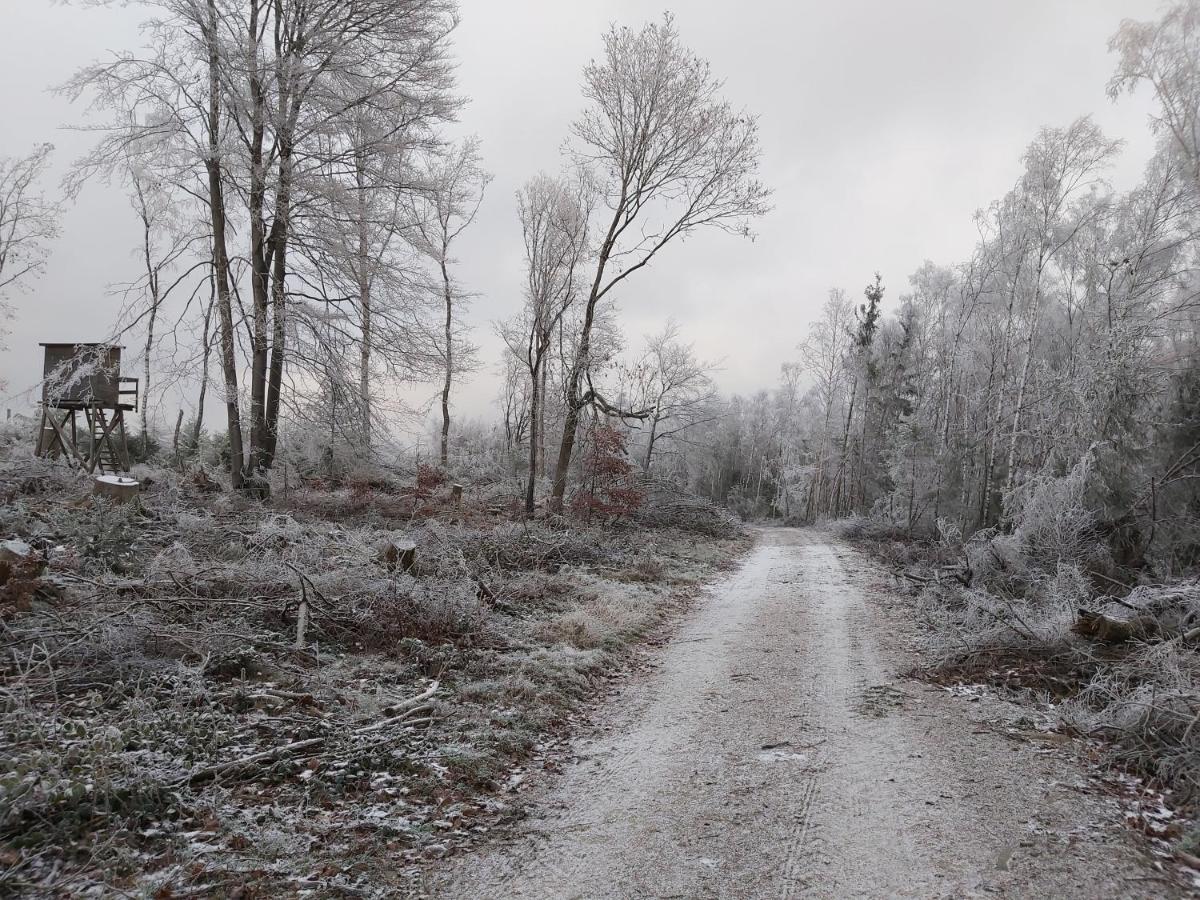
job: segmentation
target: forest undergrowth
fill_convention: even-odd
[[[1110,770],[1137,780],[1150,794],[1166,798],[1176,815],[1139,817],[1135,825],[1189,866],[1200,870],[1200,829],[1186,825],[1200,814],[1200,579],[1194,572],[1157,577],[1154,565],[1120,565],[1119,532],[1088,506],[1094,471],[1087,456],[1067,474],[1037,476],[1008,496],[1004,525],[964,537],[955,525],[939,520],[937,536],[919,540],[883,516],[852,517],[838,522],[839,534],[882,557],[907,595],[924,636],[925,664],[913,674],[940,684],[987,684],[1047,710],[1060,732],[1079,738],[1088,755]]]
[[[425,860],[467,847],[520,813],[520,786],[529,774],[555,767],[556,751],[609,681],[637,661],[636,647],[749,545],[731,519],[713,514],[687,531],[644,524],[521,521],[510,485],[467,483],[461,501],[433,469],[415,479],[381,471],[346,480],[295,479],[267,505],[229,493],[201,470],[139,467],[143,490],[135,501],[119,505],[91,496],[88,477],[12,451],[0,469],[0,535],[6,555],[0,565],[0,715],[4,766],[0,778],[0,895],[279,896],[374,896],[397,891]]]

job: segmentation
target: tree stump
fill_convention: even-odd
[[[93,495],[103,497],[114,502],[123,503],[138,496],[141,485],[137,480],[123,476],[113,475],[100,475],[95,478],[93,484]]]
[[[414,543],[403,544],[398,547],[399,555],[399,568],[402,573],[408,573],[416,565],[416,548]]]
[[[266,476],[260,472],[256,472],[244,478],[243,493],[249,498],[261,502],[269,501],[271,494],[270,482]]]
[[[415,566],[416,558],[416,550],[415,543],[408,541],[396,543],[387,540],[379,549],[376,556],[377,561],[389,572],[399,571],[406,574]]]
[[[35,559],[36,555],[30,544],[20,540],[15,539],[11,540],[0,541],[0,586],[5,585],[13,573],[24,567],[29,566],[31,561]]]
[[[459,484],[453,484],[451,490],[451,502],[453,506],[460,507],[462,502],[463,492],[463,485]]]

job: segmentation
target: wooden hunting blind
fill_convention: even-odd
[[[101,473],[129,471],[130,463],[123,413],[138,409],[138,379],[120,376],[121,347],[99,343],[43,343],[44,359],[41,426],[39,430],[36,455],[56,457],[62,453],[73,467],[76,463],[90,473],[99,468]]]

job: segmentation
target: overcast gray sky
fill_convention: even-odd
[[[1120,188],[1133,184],[1152,149],[1146,95],[1110,103],[1104,89],[1114,63],[1106,42],[1123,18],[1153,18],[1157,0],[890,0],[691,0],[670,5],[684,39],[727,81],[727,97],[761,117],[764,180],[775,189],[775,211],[760,223],[755,243],[713,232],[669,248],[619,294],[621,317],[631,344],[673,315],[703,357],[726,359],[719,381],[725,391],[747,393],[773,384],[832,285],[857,292],[879,269],[894,301],[923,259],[950,264],[964,259],[975,242],[971,213],[1001,195],[1018,176],[1020,153],[1041,125],[1061,125],[1090,112],[1109,135],[1128,142],[1113,179]],[[462,25],[455,38],[461,91],[472,100],[462,113],[462,130],[481,136],[486,165],[496,175],[475,226],[462,241],[460,275],[478,295],[471,316],[487,367],[458,394],[457,410],[467,416],[491,416],[500,348],[488,325],[519,307],[522,258],[513,192],[538,169],[557,170],[568,126],[580,108],[580,69],[601,50],[601,34],[610,22],[638,25],[663,13],[663,0],[461,0]],[[139,8],[81,9],[39,0],[0,0],[0,155],[23,154],[41,140],[57,143],[59,171],[87,148],[90,138],[61,128],[83,120],[84,111],[47,92],[82,64],[138,43]],[[40,377],[39,341],[103,339],[119,307],[108,287],[136,275],[136,226],[121,193],[96,185],[67,214],[47,275],[16,299],[17,316],[0,369],[14,391]]]

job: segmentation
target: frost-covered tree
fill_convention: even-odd
[[[588,369],[592,361],[592,331],[599,306],[624,280],[652,262],[667,244],[707,225],[749,236],[751,221],[767,212],[769,192],[756,178],[759,156],[757,120],[720,98],[721,82],[712,76],[709,64],[682,43],[672,17],[637,30],[614,26],[604,37],[604,55],[585,68],[583,93],[588,105],[573,127],[572,153],[580,164],[593,168],[600,189],[595,264],[583,302],[578,348],[566,385],[566,413],[551,496],[552,509],[561,510],[582,410],[597,399],[593,390],[586,389]]]
[[[511,352],[524,367],[528,379],[529,409],[529,455],[524,505],[527,516],[534,513],[540,451],[544,445],[549,367],[552,361],[551,351],[566,314],[580,294],[579,274],[586,258],[591,185],[582,177],[556,178],[541,174],[527,182],[518,193],[517,200],[525,253],[524,305],[521,313],[501,327],[501,334]]]
[[[683,441],[700,426],[710,421],[718,415],[716,404],[717,394],[712,378],[716,365],[697,357],[693,346],[682,341],[678,324],[671,319],[658,334],[646,336],[644,353],[626,370],[624,378],[629,406],[646,412],[642,427],[644,444],[640,459],[642,470],[650,472],[655,458],[655,452],[667,444]]]
[[[50,242],[57,236],[60,209],[57,203],[48,199],[42,191],[40,182],[44,175],[53,149],[52,145],[42,144],[25,157],[0,157],[0,349],[4,349],[4,321],[12,316],[11,295],[40,273],[46,262]]]
[[[97,106],[118,112],[81,175],[122,157],[130,146],[148,139],[168,142],[173,184],[186,185],[207,216],[230,445],[231,475],[235,485],[271,466],[276,452],[279,420],[288,388],[297,409],[321,366],[288,343],[323,315],[303,303],[307,280],[296,275],[313,261],[292,257],[305,249],[295,222],[328,196],[326,181],[362,143],[335,140],[355,112],[388,121],[380,140],[405,132],[425,132],[452,116],[460,101],[452,95],[453,71],[448,55],[448,36],[458,22],[454,0],[141,0],[151,15],[146,25],[147,47],[86,68],[66,87],[72,95],[88,95]],[[241,391],[243,364],[248,371],[246,429]],[[248,316],[244,349],[237,308]],[[287,365],[295,367],[290,381],[283,377]]]
[[[1200,186],[1200,2],[1185,0],[1168,6],[1159,20],[1147,22],[1125,20],[1108,45],[1120,57],[1116,70],[1108,85],[1109,95],[1115,99],[1145,82],[1151,86],[1159,103],[1159,111],[1153,120],[1154,126],[1182,154],[1194,183]]]
[[[474,221],[491,177],[482,166],[478,139],[468,139],[432,157],[419,177],[421,192],[414,197],[410,242],[430,260],[436,270],[435,279],[442,306],[442,326],[437,344],[442,364],[442,385],[440,394],[441,422],[439,458],[444,468],[448,460],[451,420],[451,396],[455,375],[473,369],[475,349],[462,335],[461,317],[470,298],[454,277],[454,246],[463,233]]]

